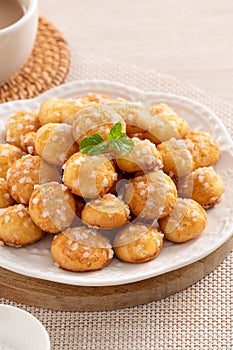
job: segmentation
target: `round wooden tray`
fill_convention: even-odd
[[[67,75],[70,64],[70,55],[67,43],[61,34],[54,25],[50,23],[47,19],[40,17],[39,19],[37,35],[32,53],[25,65],[12,79],[0,87],[0,103],[13,100],[33,98],[51,88],[63,83]]]
[[[20,303],[24,303],[29,305],[58,310],[77,311],[91,311],[110,310],[124,308],[159,300],[184,289],[193,284],[205,276],[217,267],[229,253],[233,246],[233,236],[220,247],[209,255],[198,261],[182,268],[164,274],[159,276],[142,281],[134,283],[116,286],[100,287],[90,287],[74,286],[37,279],[25,276],[0,268],[0,296]]]

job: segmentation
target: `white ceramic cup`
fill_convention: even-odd
[[[36,35],[38,23],[38,0],[17,0],[22,4],[25,11],[24,15],[16,22],[11,25],[0,30],[0,86],[5,82],[9,80],[12,76],[20,70],[26,62],[29,57],[33,47]]]
[[[2,344],[10,346],[18,350],[50,350],[50,342],[48,334],[46,330],[39,320],[29,313],[25,311],[18,308],[6,305],[0,305],[0,349]]]

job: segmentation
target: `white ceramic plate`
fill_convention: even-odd
[[[216,168],[217,172],[221,175],[224,181],[226,190],[221,202],[213,208],[208,210],[208,224],[206,229],[198,238],[182,244],[174,244],[166,241],[160,255],[150,262],[134,265],[121,262],[115,258],[107,267],[99,271],[83,273],[76,273],[65,271],[56,267],[53,263],[50,252],[51,238],[48,237],[32,245],[17,249],[4,246],[0,248],[0,266],[21,274],[38,278],[72,285],[93,286],[99,286],[116,285],[134,282],[156,276],[192,263],[206,256],[215,250],[231,237],[233,229],[233,143],[225,128],[216,115],[207,108],[186,98],[169,94],[150,92],[146,92],[114,82],[107,81],[87,80],[73,82],[59,86],[45,93],[34,99],[11,102],[0,105],[0,142],[3,142],[3,129],[10,114],[22,109],[38,109],[42,101],[51,97],[70,98],[90,92],[100,92],[113,97],[120,96],[132,101],[140,101],[146,106],[159,102],[166,102],[188,121],[191,129],[196,129],[208,132],[214,136],[220,144],[221,150],[221,156]]]

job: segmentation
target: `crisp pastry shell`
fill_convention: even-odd
[[[118,232],[115,237],[113,244],[115,253],[117,257],[121,260],[125,262],[134,263],[142,263],[154,259],[158,255],[162,248],[163,244],[163,236],[158,230],[158,229],[148,225],[142,224],[136,223],[138,224],[130,224],[125,228]]]
[[[111,194],[106,194],[101,198],[95,199],[86,204],[81,214],[81,218],[84,223],[91,226],[98,227],[106,229],[116,228],[124,225],[129,222],[129,214],[130,214],[128,206],[121,200]]]
[[[185,199],[179,198],[175,207],[171,213],[167,216],[159,220],[159,225],[160,229],[164,234],[166,239],[173,242],[177,243],[181,243],[186,242],[192,239],[198,237],[205,228],[207,224],[207,215],[205,211],[200,204],[195,201],[191,199]]]
[[[33,243],[41,239],[44,234],[42,230],[35,225],[31,218],[27,207],[21,204],[17,204],[0,210],[0,240],[4,242],[7,245],[18,247],[25,245]]]
[[[56,236],[52,243],[51,250],[52,256],[55,263],[57,265],[64,269],[76,272],[80,272],[96,270],[102,269],[104,267],[109,264],[113,257],[113,252],[109,240],[102,235],[98,232],[94,231],[91,232],[88,228],[84,227],[69,229],[61,233]],[[82,234],[88,238],[81,241],[72,236],[72,232],[78,229],[79,233],[79,237]],[[96,246],[95,243],[99,239],[99,246]],[[94,243],[91,242],[91,238],[95,238],[94,239]],[[95,237],[93,237],[93,232],[94,232]]]

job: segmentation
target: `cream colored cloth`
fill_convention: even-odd
[[[233,254],[230,254],[218,268],[196,284],[181,292],[160,301],[127,309],[104,312],[62,312],[30,307],[1,299],[1,303],[15,305],[27,310],[40,319],[45,326],[50,336],[53,350],[176,350],[231,350],[233,342],[232,333],[233,326],[232,317],[232,284]],[[153,72],[143,71],[136,67],[117,64],[101,58],[88,56],[83,53],[72,57],[72,63],[69,75],[67,80],[82,79],[105,79],[117,81],[146,90],[168,92],[189,97],[210,107],[223,121],[231,135],[233,135],[233,128],[231,121],[233,114],[233,107],[226,103],[215,98],[172,77]]]

